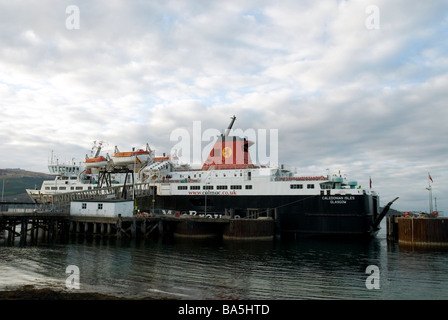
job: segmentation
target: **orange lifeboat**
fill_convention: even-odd
[[[94,168],[103,167],[107,165],[108,164],[108,160],[105,157],[101,156],[97,156],[99,157],[90,158],[86,158],[85,162],[84,163],[87,168]]]
[[[113,161],[115,165],[125,165],[134,164],[134,163],[138,164],[146,162],[149,158],[150,156],[150,152],[145,150],[141,149],[135,151],[125,152],[119,152],[116,148],[116,151],[111,158],[112,158]]]

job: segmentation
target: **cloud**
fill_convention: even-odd
[[[303,172],[325,173],[326,168],[345,171],[366,186],[370,175],[385,201],[398,195],[401,200],[393,206],[425,210],[427,205],[426,176],[429,170],[439,187],[438,207],[448,206],[448,201],[441,196],[447,191],[446,129],[447,73],[447,5],[443,2],[376,1],[380,19],[380,28],[369,30],[365,24],[370,1],[231,1],[221,2],[199,1],[106,1],[47,1],[36,2],[20,1],[0,3],[0,138],[4,141],[0,146],[0,167],[23,167],[30,170],[46,171],[47,158],[51,150],[82,160],[95,140],[103,140],[124,150],[148,142],[159,153],[168,152],[174,143],[169,141],[170,133],[177,128],[191,129],[194,121],[201,121],[202,129],[213,128],[221,131],[226,128],[232,115],[238,116],[234,128],[279,129],[279,162],[297,166]],[[75,4],[80,8],[80,29],[66,29],[66,7]]]

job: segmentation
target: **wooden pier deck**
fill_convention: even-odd
[[[65,239],[72,236],[110,237],[120,239],[146,239],[166,235],[198,238],[211,237],[221,237],[235,231],[233,220],[237,220],[226,216],[215,218],[187,215],[176,216],[167,214],[143,215],[136,215],[129,217],[81,216],[71,215],[67,212],[41,212],[37,211],[27,212],[0,212],[0,236],[4,232],[6,242],[14,242],[18,238],[21,244],[25,244],[30,240],[33,244],[37,241],[52,241],[56,239]],[[234,239],[245,240],[245,235],[241,230],[250,230],[246,240],[267,239],[274,239],[274,219],[263,219],[239,219],[238,225],[243,225]]]

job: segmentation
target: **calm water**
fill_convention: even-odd
[[[423,250],[404,249],[395,244],[387,244],[384,224],[378,238],[368,243],[358,244],[349,242],[331,241],[257,242],[250,243],[177,240],[170,244],[159,241],[73,240],[66,244],[36,245],[21,246],[17,244],[0,246],[0,290],[11,289],[25,285],[39,287],[66,288],[66,266],[75,265],[80,269],[80,292],[96,292],[131,298],[146,297],[180,299],[264,299],[268,300],[315,299],[448,299],[448,250],[439,249]],[[371,264],[379,267],[379,289],[366,289],[367,276],[366,269]]]

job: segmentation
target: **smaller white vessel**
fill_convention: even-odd
[[[26,189],[27,193],[34,202],[39,203],[50,203],[51,199],[54,194],[78,191],[90,190],[96,187],[97,183],[98,183],[95,176],[86,174],[82,165],[73,161],[64,163],[60,163],[58,157],[57,159],[52,152],[51,160],[49,160],[48,167],[50,174],[54,175],[56,179],[43,181],[42,185],[40,189]]]
[[[103,141],[95,142],[91,152],[91,156],[86,155],[86,158],[83,162],[77,163],[73,160],[66,163],[60,163],[53,153],[49,161],[48,168],[51,174],[55,176],[55,180],[49,180],[43,181],[42,186],[38,189],[26,189],[26,192],[35,203],[51,203],[53,195],[57,194],[92,190],[101,186],[106,177],[108,185],[120,186],[131,183],[132,178],[129,172],[139,172],[143,167],[167,158],[153,158],[153,151],[146,144],[146,150],[140,149],[127,152],[120,152],[116,146],[114,155],[111,159],[107,153],[105,156],[100,155],[103,145]],[[139,180],[138,174],[134,179]]]

